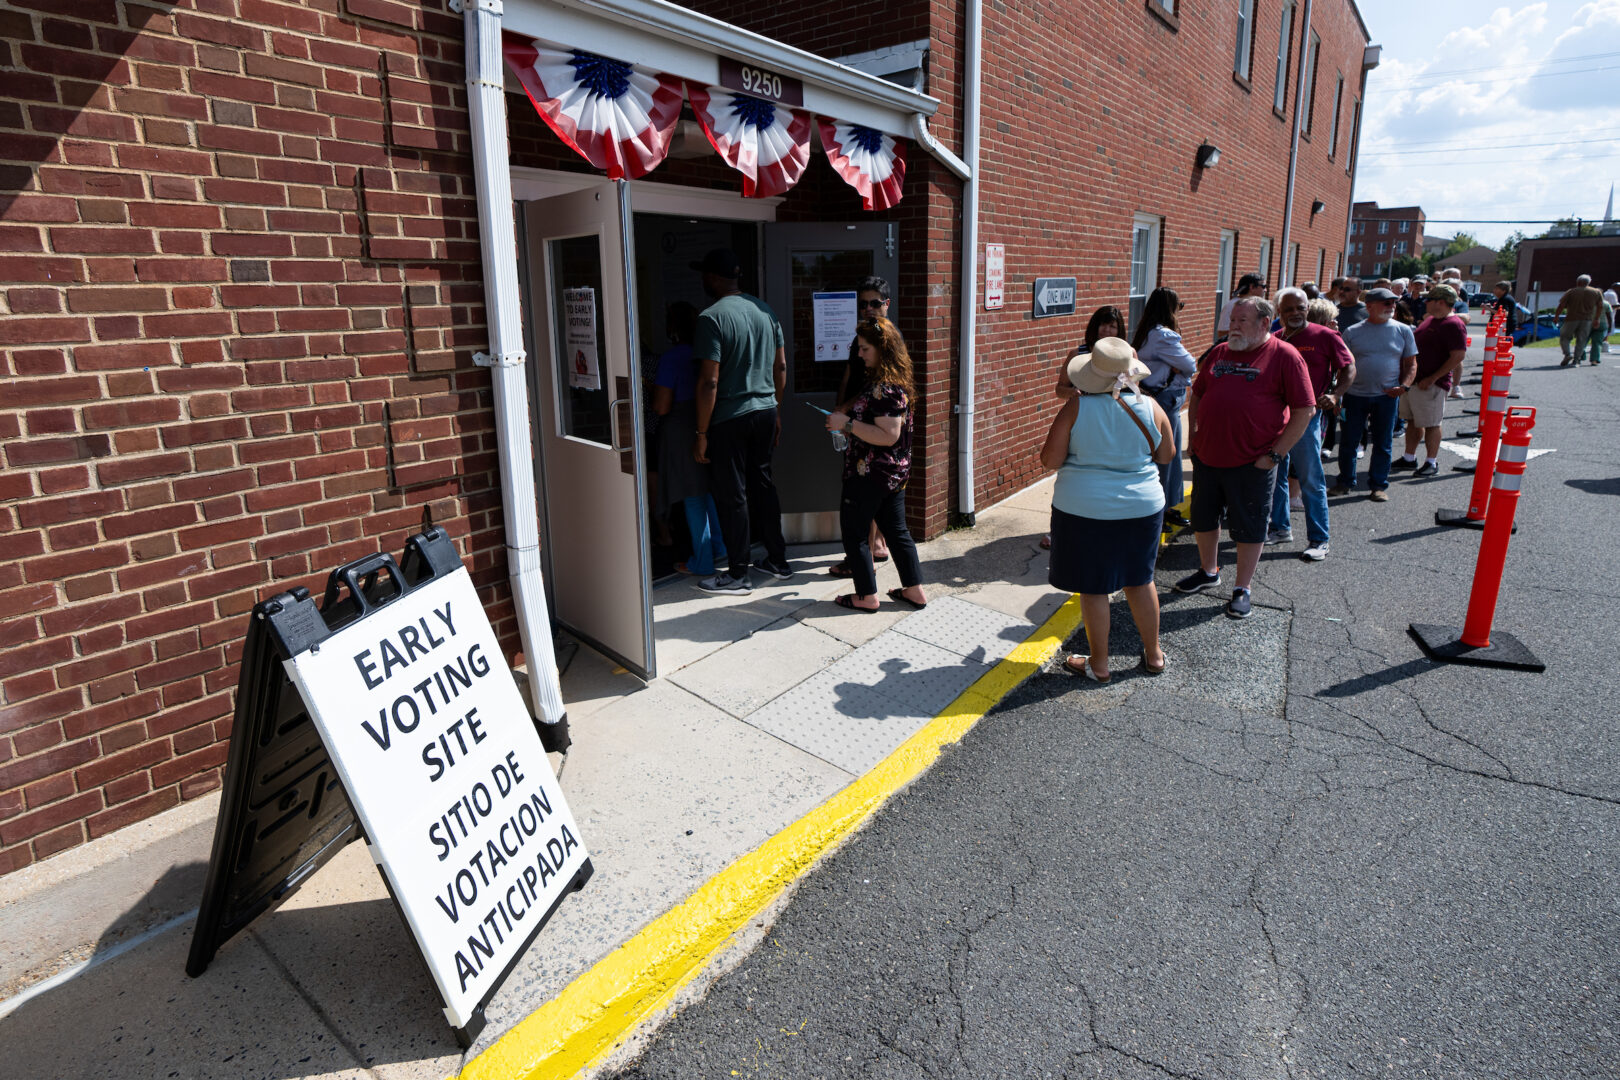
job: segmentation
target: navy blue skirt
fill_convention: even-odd
[[[1144,585],[1153,581],[1163,524],[1163,511],[1134,519],[1104,520],[1068,514],[1054,507],[1051,516],[1051,549],[1049,581],[1053,587],[1071,593],[1106,595],[1124,588]]]

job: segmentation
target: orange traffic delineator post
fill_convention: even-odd
[[[1498,338],[1496,345],[1496,356],[1499,362],[1504,355],[1511,356],[1512,341],[1510,337],[1505,336]],[[1463,415],[1483,414],[1483,403],[1479,409],[1463,409]],[[1459,432],[1457,437],[1471,437],[1480,433],[1476,431],[1471,433]],[[1515,401],[1519,398],[1519,394],[1508,394],[1508,398]],[[1462,471],[1472,471],[1467,468]]]
[[[1514,360],[1513,353],[1501,353],[1487,365],[1487,378],[1477,458],[1474,463],[1458,463],[1452,468],[1474,474],[1468,509],[1464,511],[1441,509],[1435,512],[1436,525],[1481,529],[1485,527],[1493,473],[1497,462],[1504,421],[1509,409],[1507,401]]]
[[[1507,411],[1499,456],[1490,490],[1489,508],[1475,569],[1464,627],[1411,623],[1409,631],[1429,657],[1441,661],[1544,673],[1546,666],[1516,636],[1492,628],[1535,421],[1535,408],[1515,407]]]

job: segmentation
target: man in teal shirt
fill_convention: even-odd
[[[704,291],[715,301],[699,315],[693,353],[698,364],[694,458],[711,466],[710,486],[717,505],[730,564],[726,571],[700,580],[699,588],[710,593],[745,594],[750,593],[751,514],[762,529],[766,558],[756,565],[763,572],[782,581],[791,577],[780,520],[780,505],[771,470],[771,460],[780,430],[776,404],[786,382],[784,338],[778,319],[765,303],[739,289],[740,262],[730,249],[715,249],[690,266],[702,274]]]

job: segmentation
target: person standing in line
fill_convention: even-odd
[[[1411,318],[1411,325],[1415,325],[1426,316],[1426,297],[1429,286],[1429,278],[1419,275],[1409,283],[1406,294],[1401,301],[1401,305]]]
[[[1320,420],[1321,436],[1320,458],[1325,462],[1336,459],[1340,405],[1336,404],[1333,408],[1324,410]],[[1337,304],[1325,295],[1312,300],[1307,307],[1307,321],[1313,325],[1325,327],[1336,332]],[[1342,403],[1342,392],[1336,395],[1336,401]]]
[[[1231,313],[1238,300],[1249,296],[1264,297],[1267,290],[1265,281],[1259,273],[1249,273],[1241,276],[1234,296],[1223,305],[1217,321],[1217,342],[1226,340],[1229,331]]]
[[[1166,463],[1159,465],[1159,475],[1165,494],[1166,520],[1185,497],[1181,452],[1183,442],[1180,426],[1180,416],[1187,389],[1196,370],[1196,360],[1183,345],[1176,316],[1184,306],[1174,290],[1162,287],[1154,290],[1145,301],[1143,312],[1131,342],[1137,358],[1149,371],[1140,384],[1169,418],[1175,452]],[[1186,524],[1186,519],[1175,510],[1176,524]]]
[[[1305,294],[1308,300],[1313,300],[1317,298],[1321,295],[1320,291],[1316,283],[1311,281],[1303,282],[1300,287]]]
[[[683,506],[693,551],[687,562],[675,564],[678,571],[702,577],[710,576],[727,560],[717,508],[709,488],[708,468],[694,460],[691,449],[696,429],[696,368],[692,353],[698,313],[692,304],[681,301],[670,305],[667,315],[667,333],[673,345],[658,358],[652,402],[653,411],[659,418],[657,459],[661,510],[679,503]]]
[[[1080,596],[1089,654],[1065,657],[1065,668],[1099,683],[1110,682],[1110,594],[1123,590],[1144,647],[1140,667],[1148,675],[1162,674],[1167,662],[1159,642],[1159,605],[1154,579],[1165,501],[1158,470],[1176,450],[1170,421],[1162,408],[1136,388],[1149,371],[1121,338],[1103,338],[1087,353],[1078,353],[1067,362],[1071,383],[1077,389],[1055,417],[1041,452],[1041,464],[1058,472],[1053,491],[1051,585]]]
[[[1268,543],[1292,542],[1289,492],[1283,479],[1292,473],[1297,477],[1306,521],[1309,546],[1300,555],[1306,561],[1321,561],[1328,556],[1330,536],[1325,477],[1321,459],[1322,419],[1338,409],[1344,388],[1354,380],[1354,360],[1338,332],[1330,328],[1312,324],[1308,318],[1309,303],[1301,289],[1285,288],[1277,293],[1277,311],[1283,325],[1280,338],[1300,352],[1310,378],[1317,409],[1296,445],[1280,460],[1279,479],[1273,499]]]
[[[1518,326],[1518,305],[1511,291],[1511,282],[1499,281],[1493,287],[1493,297],[1488,303],[1488,314],[1492,315],[1499,310],[1504,313],[1506,334],[1511,338]]]
[[[1393,320],[1394,295],[1386,290],[1375,290],[1367,295],[1368,317],[1341,334],[1354,357],[1355,377],[1342,400],[1342,427],[1337,485],[1328,491],[1330,498],[1349,494],[1356,487],[1357,455],[1364,432],[1371,425],[1372,450],[1367,474],[1371,501],[1388,502],[1387,489],[1398,400],[1408,391],[1415,377],[1417,350],[1412,328]]]
[[[1591,286],[1591,276],[1583,274],[1577,277],[1575,286],[1563,294],[1555,310],[1555,317],[1563,320],[1560,326],[1559,341],[1563,357],[1561,367],[1578,366],[1601,308],[1602,294]]]
[[[1077,392],[1068,377],[1067,366],[1073,356],[1089,354],[1096,342],[1106,337],[1124,338],[1126,334],[1126,318],[1119,308],[1110,305],[1098,307],[1089,319],[1083,340],[1074,352],[1059,365],[1054,393],[1061,400],[1069,400],[1075,397]],[[1039,544],[1042,549],[1051,549],[1053,536],[1049,533],[1044,535]],[[1174,514],[1173,523],[1186,524],[1179,511]]]
[[[869,373],[847,409],[828,414],[826,430],[847,432],[840,514],[840,523],[846,563],[853,579],[854,592],[836,597],[836,605],[853,611],[872,612],[879,609],[876,576],[868,538],[874,521],[891,541],[891,550],[902,587],[888,591],[892,601],[917,610],[926,606],[928,600],[920,584],[921,570],[917,550],[905,521],[905,489],[909,479],[913,428],[911,403],[912,377],[910,356],[896,328],[887,319],[864,319],[857,329],[857,347]]]
[[[1347,277],[1342,280],[1337,297],[1338,311],[1336,327],[1341,334],[1368,317],[1368,307],[1361,302],[1362,283],[1359,277]]]
[[[1411,388],[1399,399],[1398,412],[1407,422],[1404,455],[1392,464],[1392,470],[1413,470],[1416,477],[1434,476],[1439,472],[1438,457],[1441,441],[1444,404],[1454,379],[1459,377],[1465,360],[1468,336],[1466,321],[1452,312],[1457,293],[1450,285],[1439,285],[1429,291],[1427,316],[1414,332],[1417,353],[1415,375]],[[1416,450],[1420,440],[1424,443],[1427,457],[1421,465],[1416,462]]]
[[[890,285],[883,277],[869,276],[861,281],[856,292],[859,319],[874,318],[888,319],[891,297]],[[869,374],[860,355],[860,340],[858,335],[851,343],[848,360],[840,382],[836,411],[844,411],[853,399],[864,387]],[[890,557],[886,543],[875,521],[869,541],[873,560],[877,563],[887,562]]]
[[[782,581],[791,577],[771,461],[780,430],[777,403],[787,381],[783,332],[773,312],[764,302],[740,290],[741,263],[730,249],[713,249],[691,267],[701,273],[704,291],[715,301],[699,315],[694,347],[698,370],[693,458],[699,463],[712,465],[710,484],[720,515],[729,565],[726,571],[699,580],[700,590],[720,594],[747,594],[752,590],[748,564],[751,557],[750,514],[758,515],[766,558],[756,565],[761,571]]]
[[[1234,619],[1248,618],[1252,612],[1250,590],[1266,536],[1280,460],[1293,449],[1315,412],[1310,376],[1298,350],[1270,333],[1272,306],[1260,297],[1245,297],[1233,308],[1229,338],[1212,349],[1192,385],[1190,402],[1191,444],[1194,473],[1191,513],[1201,568],[1174,584],[1178,592],[1199,592],[1220,582],[1218,544],[1223,511],[1236,551],[1236,585],[1225,614]]]

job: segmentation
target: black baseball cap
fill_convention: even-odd
[[[707,252],[701,260],[689,263],[690,269],[731,279],[738,279],[741,274],[740,262],[734,251],[726,248],[717,248]]]

